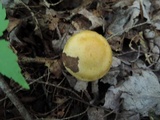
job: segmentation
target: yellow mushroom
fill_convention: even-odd
[[[65,45],[63,50],[62,57],[63,64],[67,71],[72,75],[78,79],[84,81],[94,81],[99,79],[103,77],[109,70],[111,66],[112,60],[112,51],[110,46],[105,38],[101,35],[96,32],[87,30],[84,30],[74,35],[69,39]]]

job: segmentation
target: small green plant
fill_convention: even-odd
[[[24,88],[27,89],[29,89],[29,86],[25,79],[21,73],[21,70],[18,63],[18,58],[17,56],[12,50],[9,46],[9,42],[5,41],[7,40],[1,39],[0,40],[0,73],[8,77],[9,78],[10,78],[16,82]],[[6,10],[3,8],[1,2],[0,5],[0,37],[2,37],[3,33],[6,29],[9,23],[9,21],[4,19],[6,18]]]

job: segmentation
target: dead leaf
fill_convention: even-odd
[[[120,35],[125,32],[129,32],[127,31],[132,28],[139,20],[138,16],[142,13],[143,14],[142,16],[147,19],[148,23],[150,23],[150,14],[149,16],[151,4],[149,0],[135,0],[131,6],[128,6],[128,9],[124,10],[119,10],[117,15],[115,19],[112,24],[108,27],[108,33],[119,35]],[[114,8],[117,7],[122,6],[120,5],[116,6],[114,6]],[[122,3],[127,1],[121,1]],[[141,12],[141,8],[142,6],[142,10]]]
[[[105,102],[103,106],[105,108],[114,110],[116,113],[119,109],[120,105],[120,97],[122,93],[121,91],[115,91],[117,92],[112,91],[112,88],[111,86],[110,88],[111,90],[107,91],[106,95],[105,96]]]
[[[74,89],[79,92],[84,91],[87,89],[88,84],[89,83],[84,81],[78,80],[77,79],[76,85],[75,83]]]
[[[62,74],[62,62],[59,60],[48,60],[46,59],[45,63],[45,67],[46,65],[50,71],[50,72],[54,74],[56,78],[59,78]]]
[[[107,83],[113,85],[117,85],[117,76],[119,75],[120,71],[121,70],[112,70],[114,71],[109,71],[108,74],[105,75],[100,81],[104,83],[105,85]]]
[[[46,16],[46,20],[48,23],[48,28],[53,31],[54,30],[55,30],[58,24],[59,20],[59,18],[48,15]]]
[[[159,10],[160,8],[160,1],[158,0],[153,0],[151,1],[152,9],[153,7],[155,11]]]
[[[160,11],[159,11],[155,14],[154,14],[151,21],[152,21],[152,25],[156,27],[157,30],[160,30]]]
[[[78,15],[76,16],[75,14],[75,16],[72,21],[73,22],[71,22],[74,27],[76,30],[76,31],[80,31],[81,30],[90,28],[91,24],[92,25],[90,21],[91,20],[87,20],[89,19],[82,15]]]
[[[88,29],[92,29],[102,26],[104,26],[105,23],[103,19],[99,17],[98,17],[91,12],[87,11],[89,10],[83,9],[82,10],[78,12],[80,14],[84,16],[90,20],[92,24],[92,26]]]
[[[52,18],[49,25],[49,29],[51,30],[55,30],[58,24],[59,20],[59,18]]]
[[[112,60],[112,67],[117,67],[121,65],[121,60],[119,58],[115,57],[113,57]]]
[[[65,114],[65,109],[63,107],[63,109],[58,111],[57,114],[58,117],[63,117]]]
[[[9,32],[10,32],[16,27],[23,22],[21,21],[23,20],[11,17],[10,19],[9,17],[9,24],[7,30]]]
[[[129,6],[127,10],[122,10],[122,9],[118,11],[114,21],[112,23],[108,28],[108,33],[119,35],[120,35],[125,32],[126,32],[134,26],[138,21],[137,16],[139,16],[140,12],[140,5],[139,1],[136,0],[134,1],[132,6]]]
[[[16,28],[15,26],[13,30],[12,28],[12,30],[9,34],[8,36],[11,43],[14,41],[15,41],[21,44],[22,43],[20,39],[17,37],[17,33],[19,33],[20,26],[16,26]]]
[[[113,5],[113,8],[122,8],[127,7],[132,5],[134,0],[121,0],[119,1]]]
[[[141,8],[142,6],[143,17],[147,19],[148,22],[150,22],[150,15],[149,14],[151,10],[151,4],[150,0],[140,0]]]
[[[67,41],[71,36],[72,35],[64,34],[61,39],[57,40],[53,40],[52,43],[53,48],[56,54],[59,53],[61,53]]]
[[[62,105],[65,101],[66,103],[67,98],[65,97],[55,96],[54,95],[55,99],[53,102],[57,104]]]
[[[135,113],[131,111],[127,111],[123,112],[119,115],[117,119],[120,120],[141,120],[140,115],[137,113]]]
[[[69,84],[72,88],[76,85],[77,79],[71,75],[66,74],[64,71],[63,74],[66,78],[68,80]]]
[[[112,50],[117,51],[122,51],[124,38],[123,36],[115,36],[110,39],[108,39],[108,41],[112,49]]]
[[[99,89],[98,80],[96,81],[91,82],[92,85],[91,86],[92,93],[94,96],[94,98],[93,102],[96,100],[99,94]]]
[[[89,108],[88,112],[87,110],[88,119],[91,120],[104,120],[104,110],[103,109],[91,107],[92,108]]]
[[[118,96],[121,91],[122,93],[123,94],[119,97],[124,99],[122,104],[124,110],[131,111],[142,114],[142,116],[148,116],[148,112],[152,109],[156,114],[160,114],[160,99],[159,101],[160,95],[160,85],[157,77],[152,71],[148,70],[142,70],[141,73],[139,73],[133,72],[133,75],[128,78],[124,83],[117,87],[113,87],[113,86],[109,88],[109,91],[111,91],[111,93],[114,93],[114,96]],[[105,100],[105,104],[103,105],[107,104],[108,106],[108,102],[111,101],[115,101],[117,100],[113,97],[113,94],[109,95],[111,94],[108,92],[106,94]],[[139,65],[137,66],[143,66],[143,67],[145,66],[141,64],[143,63],[138,63]],[[114,99],[110,100],[110,99],[108,100],[111,96]]]

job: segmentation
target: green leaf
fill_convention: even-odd
[[[6,30],[9,23],[9,21],[4,19],[6,18],[6,10],[3,8],[1,2],[0,5],[0,38],[2,36],[4,31]]]
[[[21,70],[17,61],[18,59],[18,57],[14,53],[9,46],[9,42],[8,42],[4,40],[0,40],[0,73],[1,73],[9,78],[13,79],[16,82],[24,88],[27,89],[29,89],[29,86],[25,79],[21,73]]]

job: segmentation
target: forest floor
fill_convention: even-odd
[[[19,100],[26,109],[26,111],[21,111],[25,114],[29,114],[32,119],[43,120],[160,120],[160,31],[160,0],[13,0],[1,0],[6,10],[9,21],[8,29],[4,33],[5,39],[9,41],[14,51],[18,57],[18,62],[22,70],[22,73],[26,79],[30,86],[30,90],[23,89],[16,83],[6,78],[7,83]],[[113,60],[111,68],[108,74],[95,82],[88,82],[88,86],[81,91],[76,87],[77,80],[67,72],[61,63],[61,56],[63,48],[67,40],[75,33],[76,33],[82,30],[90,30],[95,31],[103,36],[108,40],[113,52]],[[0,120],[21,120],[26,119],[25,117],[20,115],[19,111],[1,90],[0,95]]]

